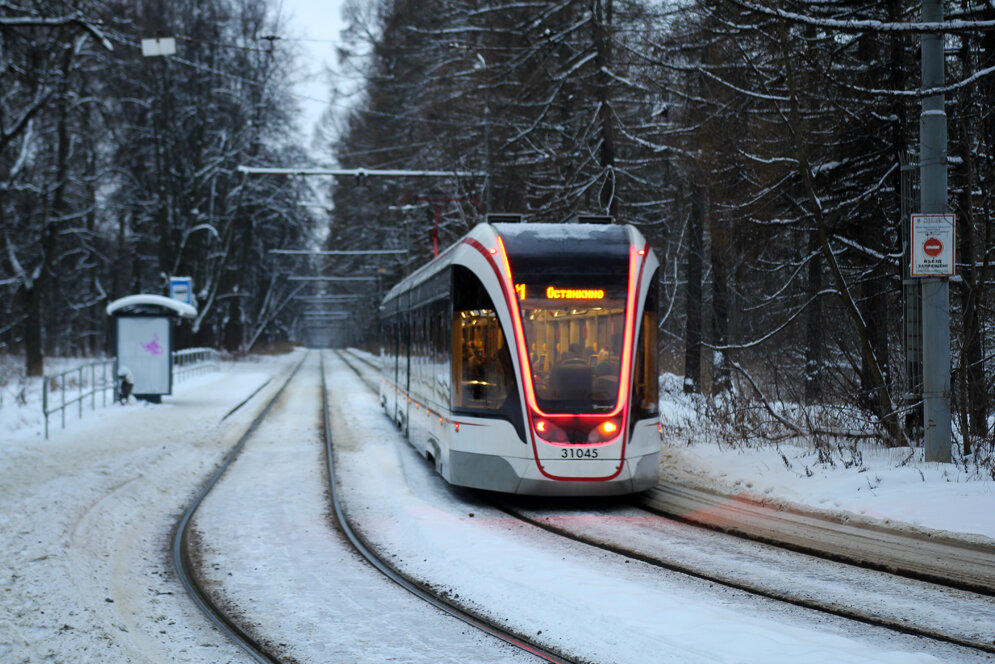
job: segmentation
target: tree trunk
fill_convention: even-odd
[[[39,287],[35,284],[30,287],[23,288],[21,292],[26,315],[24,327],[24,340],[26,360],[25,369],[28,377],[39,377],[44,375],[43,335],[42,328],[43,309]]]
[[[688,224],[687,283],[686,335],[684,381],[684,393],[700,393],[701,389],[702,306],[703,222],[702,217],[705,206],[700,188],[691,186],[690,216]]]
[[[799,172],[816,226],[823,257],[827,263],[845,310],[853,323],[857,337],[855,341],[861,353],[862,367],[866,368],[872,389],[870,395],[875,401],[875,411],[879,416],[885,435],[885,443],[890,446],[900,445],[904,438],[892,402],[881,363],[875,353],[875,346],[866,321],[852,295],[850,288],[842,272],[830,245],[826,216],[814,184],[807,148],[803,134],[804,128],[801,122],[796,84],[784,21],[779,21],[779,34],[782,47],[782,57],[789,93],[789,120],[785,127],[793,141]]]
[[[985,247],[979,247],[976,231],[975,202],[974,192],[978,187],[977,161],[975,143],[970,137],[984,125],[976,122],[974,111],[980,111],[973,87],[960,92],[961,99],[958,105],[963,109],[956,127],[960,135],[953,143],[959,146],[959,155],[962,159],[964,178],[957,197],[957,216],[958,262],[967,265],[960,272],[961,279],[958,290],[963,310],[962,344],[958,378],[960,398],[959,409],[964,456],[972,454],[974,438],[983,439],[987,432],[988,400],[984,372],[983,331],[979,309],[986,270],[982,264],[986,256]],[[962,37],[961,59],[965,76],[973,73],[978,69],[973,55],[978,44],[970,37]],[[986,225],[986,239],[990,240],[991,223]]]
[[[809,257],[807,287],[808,297],[812,300],[806,312],[805,323],[806,336],[805,343],[805,364],[804,389],[805,403],[816,404],[821,401],[823,394],[822,378],[824,337],[823,332],[823,310],[821,298],[816,295],[822,290],[823,282],[822,263],[820,259],[820,245],[818,233],[814,231],[809,234],[808,252]]]
[[[618,210],[617,185],[615,167],[616,154],[610,81],[607,71],[611,63],[611,37],[608,29],[611,24],[613,15],[613,0],[594,0],[592,28],[596,53],[595,58],[597,89],[597,97],[599,104],[598,115],[601,132],[600,163],[604,177],[599,197],[602,211],[617,218]]]
[[[716,217],[709,209],[707,214],[710,233],[710,255],[712,271],[712,321],[713,345],[718,348],[713,355],[712,382],[712,394],[728,391],[731,387],[731,366],[728,356],[728,351],[724,347],[728,345],[729,318],[729,305],[727,251],[729,246],[728,229],[717,222]]]
[[[885,402],[877,392],[888,385],[890,376],[888,359],[887,332],[889,328],[888,303],[885,291],[887,281],[883,264],[879,262],[869,269],[860,285],[860,299],[863,304],[861,315],[865,323],[866,334],[871,353],[862,353],[861,358],[860,384],[862,406],[882,417],[888,416],[887,411],[882,412],[881,407]],[[872,237],[881,234],[868,226],[862,232],[863,242],[872,241]],[[881,383],[875,375],[875,372],[881,372]]]
[[[57,248],[58,232],[57,227],[66,211],[65,188],[68,177],[68,166],[71,144],[68,123],[69,104],[68,99],[68,81],[75,49],[67,47],[64,54],[56,104],[57,140],[54,188],[50,205],[48,201],[43,204],[40,265],[25,287],[25,297],[27,301],[25,326],[26,370],[28,376],[42,376],[44,372],[44,327],[45,303],[49,295],[48,288],[53,276],[53,265]]]

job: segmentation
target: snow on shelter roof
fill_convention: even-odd
[[[160,295],[150,294],[136,294],[120,298],[108,304],[105,310],[109,316],[131,307],[148,306],[156,306],[172,310],[175,314],[185,318],[192,318],[196,316],[197,312],[196,308],[189,304]]]

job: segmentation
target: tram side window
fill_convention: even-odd
[[[498,414],[515,385],[514,372],[509,349],[492,301],[481,283],[471,272],[456,265],[453,276],[453,332],[452,401],[454,409],[481,414]]]
[[[449,364],[451,339],[449,334],[450,302],[448,298],[434,302],[432,309],[432,351],[433,355],[432,374],[432,386],[434,398],[440,402],[445,402],[449,400],[451,395],[451,374]]]
[[[657,332],[658,326],[658,299],[657,274],[654,273],[648,293],[643,317],[641,323],[635,365],[634,398],[633,402],[636,409],[636,420],[658,415],[658,400],[659,382]]]

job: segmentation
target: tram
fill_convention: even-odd
[[[444,479],[455,485],[508,493],[569,496],[629,494],[657,484],[660,451],[657,342],[659,262],[641,234],[632,226],[607,223],[482,223],[447,250],[397,284],[382,300],[381,405],[418,451],[430,460]]]

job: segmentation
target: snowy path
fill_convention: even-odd
[[[0,581],[0,660],[7,664],[45,661],[102,662],[241,662],[244,655],[204,621],[177,584],[168,557],[169,535],[186,500],[232,444],[231,436],[250,420],[254,400],[222,424],[221,417],[279,370],[279,362],[262,366],[246,362],[220,374],[208,374],[180,384],[162,406],[132,404],[98,411],[48,440],[0,447],[0,533],[0,560],[4,561]]]

